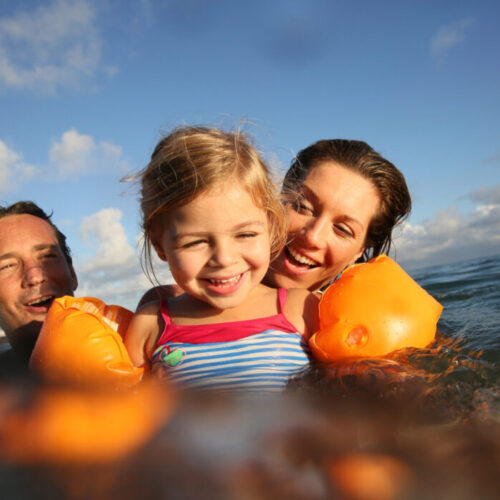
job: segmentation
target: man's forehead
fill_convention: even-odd
[[[0,255],[12,251],[19,251],[31,249],[35,250],[44,245],[58,245],[57,237],[53,228],[48,222],[38,217],[27,214],[8,215],[0,219]]]

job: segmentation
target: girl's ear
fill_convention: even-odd
[[[160,244],[153,240],[151,240],[151,242],[159,258],[163,261],[167,262],[167,258]]]
[[[163,261],[167,262],[167,259],[162,247],[153,231],[149,231],[147,235],[159,258]]]

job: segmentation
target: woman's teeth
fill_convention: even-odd
[[[291,248],[287,248],[288,251],[291,256],[296,261],[300,264],[305,265],[306,265],[311,267],[319,265],[314,261],[296,252],[292,249]]]

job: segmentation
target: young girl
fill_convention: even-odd
[[[270,258],[281,250],[286,237],[283,211],[265,165],[255,150],[240,133],[227,133],[213,128],[183,127],[175,130],[159,142],[148,165],[140,174],[146,269],[154,272],[151,261],[151,246],[161,259],[168,263],[174,280],[186,293],[169,299],[140,305],[127,331],[125,342],[134,365],[147,367],[185,385],[200,388],[270,390],[281,390],[288,380],[309,365],[307,337],[317,329],[317,298],[306,290],[272,289],[260,283],[268,269]]]

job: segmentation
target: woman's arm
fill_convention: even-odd
[[[151,359],[155,344],[160,331],[159,310],[160,307],[159,302],[148,302],[138,308],[128,327],[127,331],[124,338],[124,342],[132,362],[135,366],[140,367],[144,366],[149,368],[151,363]]]

